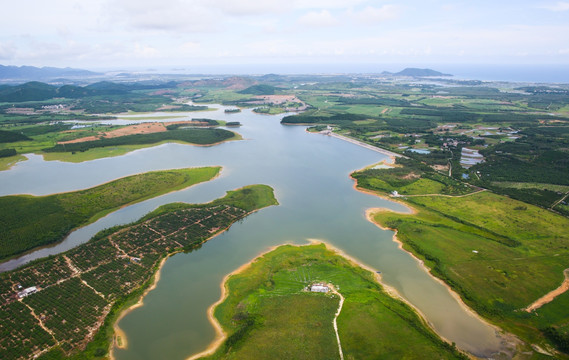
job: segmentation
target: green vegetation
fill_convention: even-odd
[[[0,151],[0,158],[11,157],[17,155],[17,153],[15,149],[3,149],[1,150]]]
[[[305,288],[317,282],[332,283],[346,299],[338,320],[338,329],[343,352],[346,359],[414,359],[435,358],[444,359],[467,358],[434,334],[411,308],[400,301],[390,297],[375,280],[373,274],[354,265],[321,244],[308,246],[282,246],[258,258],[244,271],[230,276],[225,285],[228,292],[227,297],[213,312],[229,336],[214,355],[207,358],[238,359],[271,359],[280,358],[303,359],[324,359],[339,358],[338,347],[332,323],[339,303],[337,295],[306,292]]]
[[[138,145],[155,144],[164,141],[180,141],[194,144],[207,145],[214,144],[228,139],[233,137],[235,133],[222,129],[186,129],[182,130],[171,130],[163,132],[130,135],[112,138],[105,138],[98,140],[74,143],[62,144],[55,145],[54,147],[44,149],[45,152],[70,152],[85,151],[92,148],[107,147],[112,147],[124,145]]]
[[[22,155],[16,155],[14,156],[4,157],[0,157],[0,171],[6,170],[10,169],[13,165],[20,161],[23,161],[27,159]]]
[[[208,168],[184,169],[152,172],[126,177],[89,189],[74,192],[37,197],[25,195],[5,196],[0,198],[0,222],[1,226],[0,255],[1,259],[17,255],[33,248],[61,241],[69,232],[78,227],[86,225],[124,205],[130,204],[209,180],[217,175],[220,167],[210,167]]]
[[[358,181],[358,185],[367,189],[388,193],[396,190],[399,194],[406,195],[434,194],[457,195],[462,195],[470,193],[475,190],[471,187],[466,185],[454,179],[436,172],[430,167],[414,159],[401,158],[397,158],[395,167],[388,169],[367,169],[363,171],[353,173],[352,177]]]
[[[22,134],[16,133],[9,131],[0,130],[0,143],[11,143],[21,141],[27,141],[32,140],[26,136]]]
[[[569,307],[569,296],[561,296],[551,303],[530,314],[522,310],[550,291],[558,287],[563,279],[563,270],[569,267],[569,239],[565,230],[569,224],[568,219],[541,208],[486,191],[460,197],[424,195],[420,196],[420,189],[413,196],[403,196],[404,201],[417,210],[417,214],[407,215],[381,211],[374,215],[374,220],[383,226],[398,230],[398,237],[406,249],[425,261],[434,275],[442,279],[458,292],[466,303],[479,313],[529,343],[538,343],[545,348],[555,344],[563,352],[560,335],[569,320],[569,313],[560,309]],[[391,180],[395,175],[392,170],[368,170],[353,175],[358,181],[358,186],[385,193],[388,188],[374,185],[387,183],[403,193],[407,184]],[[423,194],[429,193],[433,189],[425,188]]]
[[[281,107],[269,106],[261,106],[253,109],[254,113],[273,115],[284,113],[287,111],[283,108]]]
[[[159,208],[156,212],[135,223],[102,231],[87,243],[61,254],[36,261],[14,271],[0,274],[0,349],[0,357],[5,360],[30,358],[36,350],[46,351],[39,359],[97,359],[107,356],[113,336],[113,325],[121,312],[136,302],[153,282],[153,278],[164,258],[178,252],[195,250],[204,242],[255,210],[276,203],[270,187],[262,185],[253,185],[229,193],[226,197],[207,204],[196,205],[180,204]],[[36,286],[39,291],[18,301],[15,297],[18,285],[25,287]]]
[[[274,95],[277,91],[282,90],[278,88],[270,85],[260,84],[259,85],[255,85],[251,86],[246,89],[237,92],[241,94],[262,95]]]

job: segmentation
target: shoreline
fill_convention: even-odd
[[[404,248],[404,243],[397,238],[398,230],[382,226],[373,220],[373,214],[380,212],[393,212],[408,215],[413,215],[395,211],[385,208],[371,208],[366,210],[366,219],[380,229],[385,230],[393,231],[392,241],[396,243],[399,249],[409,254],[430,277],[443,286],[456,301],[463,310],[473,317],[494,330],[502,345],[509,344],[515,347],[522,342],[514,335],[506,332],[498,326],[491,323],[482,317],[465,303],[458,293],[457,293],[446,283],[441,279],[432,274],[429,267],[425,264],[423,260],[419,258],[413,253]],[[441,335],[427,319],[425,315],[409,301],[403,297],[394,289],[401,300],[414,309],[433,332],[442,339],[449,344],[453,343],[448,339]],[[465,350],[461,350],[471,358],[479,359],[479,357]],[[511,352],[511,350],[503,347],[497,354]]]
[[[385,209],[385,211],[391,211],[403,214],[412,215],[417,214],[417,210],[406,203],[402,201],[384,194],[380,193],[376,191],[360,188],[357,183],[357,179],[353,178],[350,173],[349,177],[354,181],[353,185],[353,189],[361,193],[378,197],[384,200],[387,200],[401,205],[405,207],[408,211],[407,213],[403,212],[396,211],[385,208],[371,208],[374,209]],[[381,228],[384,230],[386,229]],[[355,170],[358,171],[360,170]],[[390,230],[392,229],[387,229]]]
[[[404,248],[404,244],[397,236],[399,230],[383,226],[373,220],[373,214],[380,212],[392,212],[407,215],[412,215],[418,212],[411,207],[412,213],[404,213],[385,208],[368,208],[365,214],[367,220],[382,230],[386,230],[393,231],[392,241],[398,244],[398,248],[410,255],[429,276],[443,286],[456,301],[462,309],[475,318],[491,328],[496,332],[496,336],[501,340],[502,345],[509,344],[515,347],[522,343],[516,336],[507,332],[496,325],[488,321],[467,305],[459,295],[446,283],[441,279],[433,275],[428,267],[423,260],[419,258],[413,253]],[[427,321],[425,315],[411,303],[400,295],[395,289],[393,289],[400,299],[410,306],[419,313],[427,325],[443,340],[450,344],[452,342],[437,332],[431,323]],[[497,353],[508,353],[513,350],[507,348],[503,348]],[[470,358],[478,358],[477,356],[465,350],[463,350]]]
[[[51,255],[43,256],[29,260],[11,267],[11,263],[20,260],[37,252],[63,245],[71,234],[92,224],[114,212],[119,210],[139,203],[175,192],[180,191],[199,184],[217,179],[222,175],[223,167],[219,166],[201,166],[203,167],[182,168],[144,172],[128,175],[96,185],[95,187],[103,186],[118,180],[133,176],[141,175],[156,172],[162,172],[174,170],[187,170],[207,168],[219,168],[217,172],[212,178],[185,186],[181,185],[175,187],[162,193],[147,197],[138,199],[129,203],[110,209],[104,210],[94,215],[85,223],[76,228],[74,228],[60,241],[34,248],[22,253],[0,261],[0,274],[6,272],[15,270],[37,260],[46,258]],[[20,194],[12,195],[4,195],[7,196],[15,196],[28,195],[36,197],[41,197],[65,194],[86,190],[86,189],[81,189],[47,195]],[[90,237],[86,242],[80,243],[73,247],[74,248],[90,241]],[[57,254],[68,251],[67,249]]]
[[[123,310],[113,324],[113,339],[110,344],[109,357],[110,360],[117,360],[114,356],[114,351],[115,347],[121,349],[128,349],[128,341],[125,332],[119,327],[118,323],[127,315],[134,310],[144,305],[143,300],[149,292],[155,289],[159,280],[162,269],[165,264],[167,259],[183,251],[180,250],[166,256],[162,259],[154,276],[154,281],[144,292],[136,303]],[[234,222],[222,230],[214,234],[200,243],[195,246],[201,245],[227,231]],[[225,335],[219,324],[216,324],[210,320],[216,331],[220,330],[223,336]],[[263,209],[259,208],[248,212],[243,218]],[[222,283],[222,296],[225,292],[224,288],[225,277]],[[120,337],[122,343],[119,347],[116,337]],[[212,313],[210,318],[210,310],[208,307],[208,319],[214,318]],[[246,264],[237,269],[242,272]],[[222,341],[226,338],[223,337],[221,341]]]
[[[114,331],[113,339],[111,342],[111,348],[109,352],[109,357],[111,360],[115,360],[114,353],[115,347],[121,349],[128,349],[128,341],[125,332],[119,327],[118,323],[127,315],[134,310],[144,305],[143,301],[147,294],[151,291],[155,289],[161,277],[161,272],[164,265],[167,259],[172,256],[178,253],[176,253],[166,256],[161,260],[158,266],[158,269],[154,275],[154,279],[152,283],[143,293],[140,297],[138,301],[121,312],[115,321],[113,325],[113,333]],[[118,343],[120,340],[121,344]]]
[[[272,246],[266,250],[261,252],[248,262],[240,266],[228,274],[224,276],[220,284],[221,292],[220,298],[208,308],[207,313],[208,320],[213,327],[216,333],[216,336],[212,342],[208,345],[206,349],[185,359],[187,360],[193,360],[214,354],[217,350],[227,338],[227,335],[214,315],[215,308],[224,301],[228,295],[228,291],[226,287],[226,283],[231,276],[239,274],[251,266],[256,260],[281,246],[288,245],[299,246],[293,244],[286,243],[278,245]]]
[[[370,272],[373,276],[374,280],[381,286],[387,295],[403,302],[412,308],[418,315],[426,326],[445,342],[452,344],[449,340],[440,335],[434,328],[431,323],[427,321],[425,315],[405,298],[393,287],[383,282],[382,276],[377,270],[365,263],[360,261],[326,241],[321,239],[307,238],[308,244],[299,244],[285,243],[269,247],[267,250],[261,252],[251,260],[225,276],[220,283],[221,295],[219,299],[208,308],[207,312],[208,320],[214,328],[216,332],[216,338],[208,345],[206,349],[185,359],[188,360],[194,360],[214,354],[227,338],[227,335],[214,315],[215,308],[224,301],[229,295],[226,286],[227,281],[231,276],[239,274],[248,268],[256,261],[263,256],[282,246],[291,246],[300,247],[314,245],[324,245],[326,249],[345,259],[352,265],[363,269]],[[470,358],[477,358],[467,351],[461,350]],[[396,241],[401,245],[403,243]],[[384,229],[377,224],[376,225],[383,229]]]
[[[330,136],[365,148],[388,156],[393,159],[393,163],[396,157],[400,157],[405,158],[405,156],[385,149],[374,146],[358,140],[346,136],[331,132],[328,136]]]

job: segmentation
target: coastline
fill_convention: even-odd
[[[287,245],[300,246],[287,243],[272,246],[258,254],[253,259],[239,267],[230,273],[224,276],[220,284],[221,294],[219,299],[208,308],[207,313],[208,320],[215,330],[216,336],[214,340],[208,345],[206,349],[187,358],[186,360],[194,360],[206,356],[212,355],[226,339],[227,335],[214,315],[215,308],[224,301],[228,295],[228,291],[226,287],[226,283],[231,276],[239,274],[251,266],[259,258],[281,246]]]
[[[62,240],[34,248],[27,251],[2,260],[0,262],[0,273],[11,271],[23,266],[31,262],[45,257],[32,258],[19,264],[20,260],[44,249],[53,248],[62,245],[72,233],[90,225],[96,222],[102,218],[116,211],[150,199],[156,198],[167,194],[186,189],[192,186],[216,179],[221,176],[223,169],[221,166],[209,166],[212,168],[218,168],[217,173],[209,179],[187,185],[186,183],[177,186],[160,193],[135,200],[131,202],[109,209],[104,210],[94,215],[86,222],[77,227],[70,230]],[[103,186],[118,180],[133,176],[141,175],[153,172],[161,172],[160,171],[142,172],[125,176],[96,185],[95,187]],[[176,170],[186,170],[210,168],[206,166],[201,167],[181,168],[167,170],[165,171]],[[56,193],[47,196],[66,194],[80,191],[82,190],[74,190],[66,192]],[[41,197],[47,195],[21,194],[17,195],[30,195],[36,197]],[[78,246],[85,243],[80,243]]]
[[[385,208],[371,208],[366,210],[366,219],[380,229],[393,231],[392,241],[398,244],[399,249],[409,254],[430,277],[446,288],[449,293],[457,302],[462,309],[472,316],[493,329],[498,337],[502,340],[502,344],[506,344],[513,345],[515,347],[522,343],[516,336],[505,331],[496,325],[488,321],[482,317],[465,303],[458,293],[457,293],[446,283],[441,279],[432,274],[429,267],[425,265],[424,261],[416,256],[415,254],[407,250],[403,246],[403,242],[397,238],[398,230],[382,226],[382,225],[374,221],[373,215],[379,212],[392,212],[406,214]],[[400,299],[410,306],[419,313],[427,325],[440,337],[448,343],[452,343],[450,341],[437,332],[431,324],[427,321],[423,313],[393,289]],[[500,353],[512,351],[505,347],[501,349]],[[478,358],[467,352],[465,353],[472,358]],[[405,215],[411,215],[417,212],[412,207],[413,213]]]
[[[167,255],[162,259],[154,276],[154,281],[144,292],[136,303],[129,307],[123,310],[113,324],[114,337],[110,344],[109,356],[110,360],[116,360],[113,353],[115,348],[126,349],[128,348],[128,341],[125,332],[117,324],[127,315],[135,309],[144,305],[143,300],[149,292],[155,289],[159,280],[162,269],[165,264],[167,259],[176,254],[183,252],[180,250]],[[208,309],[208,318],[215,329],[217,334],[214,343],[218,340],[220,345],[225,339],[225,334],[219,323],[216,323],[213,316],[213,307],[217,302]],[[234,222],[223,229],[217,232],[197,245],[198,246],[203,244],[228,230]],[[221,282],[222,297],[224,300],[226,291],[224,286],[226,279],[232,274],[228,274]],[[244,217],[252,214],[262,209],[262,208],[247,212]],[[250,263],[248,263],[235,270],[243,271]],[[276,246],[266,251],[268,252],[273,250]],[[118,339],[122,342],[119,346]],[[258,256],[257,255],[251,262],[255,260]],[[209,345],[208,349],[212,346],[213,345]],[[217,339],[221,337],[221,341]],[[262,256],[265,252],[259,256]]]
[[[158,266],[158,269],[154,275],[153,283],[145,290],[136,303],[122,311],[116,320],[113,325],[113,331],[114,333],[113,340],[111,343],[111,348],[109,352],[109,356],[111,360],[115,360],[114,354],[113,352],[115,347],[122,349],[128,349],[128,341],[125,332],[117,324],[127,315],[134,310],[144,305],[143,298],[151,291],[155,289],[160,279],[162,269],[165,263],[168,258],[176,253],[163,257]]]
[[[388,150],[371,145],[349,137],[335,133],[331,132],[328,136],[330,136],[341,140],[346,141],[359,146],[388,156],[394,160],[394,159],[398,157],[402,157],[405,158],[405,156]]]
[[[444,341],[450,344],[452,342],[438,334],[431,324],[426,319],[423,313],[407,300],[394,288],[384,283],[380,274],[372,267],[360,261],[349,255],[339,248],[321,239],[307,238],[308,244],[297,244],[285,243],[273,246],[260,253],[252,259],[224,277],[220,283],[221,295],[219,299],[209,307],[207,313],[208,319],[216,331],[216,338],[210,343],[206,349],[187,358],[186,360],[195,360],[205,356],[213,355],[226,339],[227,335],[214,315],[215,308],[225,300],[229,294],[226,285],[227,281],[231,276],[239,274],[251,266],[258,259],[276,249],[286,245],[298,247],[313,245],[324,245],[326,249],[342,257],[355,267],[360,267],[368,271],[372,274],[375,281],[380,284],[385,292],[390,296],[403,302],[412,308],[418,315],[427,327],[440,337]],[[465,352],[470,358],[474,358],[471,354]]]
[[[402,212],[397,213],[413,215],[417,213],[417,210],[412,207],[408,204],[402,201],[384,194],[374,191],[358,187],[357,183],[357,179],[353,178],[350,173],[350,178],[354,181],[353,185],[353,189],[357,191],[368,195],[372,195],[380,198],[386,200],[399,204],[405,207],[409,211],[408,213]],[[393,211],[385,208],[374,208],[378,210],[383,209],[386,211]]]

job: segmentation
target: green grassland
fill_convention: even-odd
[[[199,103],[211,103],[230,104],[239,103],[250,99],[254,96],[250,94],[241,94],[235,91],[228,90],[222,89],[213,89],[204,91],[205,95],[193,101]]]
[[[165,258],[178,252],[195,250],[205,242],[255,210],[277,203],[271,188],[264,185],[252,185],[228,193],[225,197],[206,204],[176,204],[162,207],[135,223],[102,231],[88,242],[61,254],[37,260],[16,270],[0,274],[0,358],[8,360],[34,357],[34,352],[43,351],[40,360],[74,359],[78,360],[108,358],[108,352],[114,337],[113,325],[124,310],[135,304],[154,281],[154,276]],[[37,286],[39,291],[19,301],[14,298],[18,284],[24,287]],[[34,314],[41,315],[43,328]]]
[[[23,161],[27,160],[26,159],[23,155],[14,155],[16,156],[4,157],[0,158],[0,171],[7,170],[8,170],[14,165],[18,162]]]
[[[472,193],[475,189],[454,179],[436,172],[430,167],[416,160],[403,158],[397,158],[397,166],[389,169],[366,169],[362,171],[352,173],[352,177],[357,180],[359,186],[371,190],[387,193],[395,191],[402,195],[438,194],[451,195],[463,195]]]
[[[464,357],[432,332],[412,309],[402,302],[389,296],[376,281],[372,273],[357,266],[327,248],[322,244],[298,247],[287,245],[279,247],[257,259],[244,271],[230,276],[225,285],[228,294],[225,300],[215,308],[214,313],[229,336],[215,354],[207,358],[238,359],[325,359],[338,358],[339,354],[332,323],[339,301],[337,295],[307,292],[302,289],[316,282],[332,283],[346,299],[338,320],[338,329],[344,355],[347,359],[423,359],[428,358],[451,359]]]
[[[401,198],[418,211],[414,215],[408,215],[382,211],[374,214],[374,220],[381,225],[398,230],[398,238],[404,243],[404,248],[425,261],[434,275],[442,279],[461,295],[465,302],[479,313],[525,341],[546,347],[553,345],[562,350],[561,341],[552,340],[545,329],[564,328],[569,321],[569,315],[563,311],[553,312],[551,308],[559,309],[569,306],[569,297],[563,296],[533,313],[528,313],[522,310],[542,296],[560,285],[563,280],[563,270],[569,267],[569,237],[565,231],[569,225],[569,219],[547,210],[510,198],[485,191],[463,196],[411,196]],[[394,176],[389,169],[353,175],[358,181],[358,186],[386,194],[386,189],[375,186],[371,180],[388,181]],[[405,185],[393,188],[404,191]],[[423,191],[430,194],[431,189],[427,187]],[[549,316],[541,315],[545,310]]]
[[[90,223],[122,206],[130,204],[209,180],[219,173],[220,167],[211,167],[207,168],[185,169],[152,172],[126,177],[89,189],[67,193],[39,197],[26,195],[5,196],[0,198],[0,220],[2,237],[0,235],[0,259],[15,256],[36,247],[61,241],[71,230]]]

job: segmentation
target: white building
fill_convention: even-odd
[[[329,287],[321,284],[315,284],[310,287],[310,291],[313,292],[317,292],[326,293],[330,290]]]
[[[23,298],[34,293],[38,291],[38,289],[34,286],[27,288],[17,293],[19,298]]]

